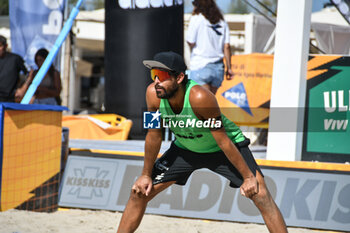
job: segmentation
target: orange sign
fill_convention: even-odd
[[[247,55],[238,55],[232,56],[231,65],[233,71],[235,75],[232,80],[224,80],[216,95],[223,114],[239,125],[249,125],[259,127],[267,127],[268,122],[271,87],[272,80],[273,60],[273,56],[264,54],[251,54]]]
[[[232,70],[236,76],[231,80],[224,80],[221,87],[217,91],[216,96],[220,107],[223,114],[238,125],[253,126],[263,128],[268,128],[269,108],[270,104],[273,66],[273,55],[261,54],[250,54],[246,55],[236,55],[232,56],[231,63]],[[311,79],[327,71],[327,69],[322,69],[322,65],[339,58],[339,56],[331,56],[319,55],[310,57],[308,64],[307,80]]]

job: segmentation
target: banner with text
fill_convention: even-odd
[[[350,208],[349,204],[350,188],[350,172],[332,173],[318,170],[314,171],[261,167],[272,196],[282,212],[288,226],[296,226],[323,229],[340,230],[350,231]],[[239,190],[229,187],[229,182],[224,178],[204,168],[193,173],[185,186],[173,185],[154,198],[149,204],[146,212],[161,215],[243,222],[263,223],[263,220],[258,210],[250,200],[240,195]],[[123,211],[128,199],[132,185],[140,174],[142,169],[143,160],[120,159],[89,157],[74,155],[70,155],[67,164],[62,182],[59,206],[70,207]]]
[[[300,128],[300,132],[305,132],[303,146],[303,160],[311,160],[337,162],[350,162],[350,123],[350,57],[346,56],[326,55],[309,55],[307,71],[307,83],[305,108],[305,126]],[[266,128],[268,127],[269,111],[289,111],[292,118],[297,109],[287,108],[270,109],[270,105],[273,63],[273,55],[259,54],[249,54],[247,55],[238,55],[232,56],[232,69],[235,75],[232,80],[224,80],[216,95],[219,104],[223,113],[230,119],[239,125],[245,125]],[[272,131],[290,132],[290,128],[287,119],[283,118]],[[288,89],[285,94],[288,95]]]
[[[234,78],[231,80],[224,80],[216,95],[219,105],[221,108],[224,115],[239,125],[246,125],[264,128],[268,128],[269,107],[271,94],[272,75],[273,67],[273,56],[265,54],[250,54],[246,55],[233,55],[231,61],[231,68],[234,73]]]
[[[261,54],[249,54],[245,55],[233,55],[231,61],[231,66],[235,76],[232,80],[224,80],[221,87],[218,90],[216,96],[223,113],[230,119],[239,125],[253,126],[258,127],[267,128],[269,118],[273,65],[273,55]],[[349,57],[343,57],[331,55],[309,56],[307,75],[307,80],[322,80],[325,74],[329,79],[338,73],[331,70],[329,65],[335,66],[339,63],[340,66],[348,66],[345,61],[348,61]],[[313,82],[308,81],[308,90],[313,87]],[[293,109],[282,109],[284,110],[293,111]],[[345,100],[344,105],[347,104]]]
[[[306,99],[305,126],[303,160],[313,160],[335,162],[350,162],[350,127],[349,123],[350,119],[350,57],[330,56],[314,56],[309,59],[309,66]]]
[[[50,0],[17,0],[15,1],[9,1],[9,14],[10,18],[11,40],[12,52],[21,55],[29,66],[36,67],[34,60],[34,56],[37,50],[41,48],[45,48],[50,51],[54,43],[62,28],[65,0],[58,0],[54,1]],[[56,67],[59,68],[59,67],[56,63]],[[58,57],[56,61],[59,61]]]

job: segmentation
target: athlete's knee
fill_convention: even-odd
[[[258,208],[263,208],[268,207],[272,205],[273,205],[273,199],[265,185],[261,187],[259,187],[259,192],[251,198],[251,199],[255,204]]]
[[[129,197],[129,200],[133,202],[142,202],[147,203],[150,199],[149,197],[141,193],[138,193],[133,190],[132,189]]]

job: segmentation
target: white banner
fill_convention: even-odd
[[[288,226],[306,227],[324,229],[350,231],[350,173],[333,173],[318,171],[308,171],[285,169],[274,169],[262,167],[266,182],[272,195],[280,209]],[[129,197],[132,185],[141,172],[143,161],[137,160],[102,158],[70,155],[67,164],[63,177],[59,202],[59,206],[123,211]],[[204,169],[195,172],[190,178],[185,186],[173,185],[161,193],[148,204],[147,213],[175,216],[231,221],[264,223],[258,210],[250,200],[240,195],[238,189],[229,188],[229,183],[226,179],[208,170]]]

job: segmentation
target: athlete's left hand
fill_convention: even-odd
[[[254,177],[245,178],[242,185],[241,185],[240,189],[241,195],[242,195],[248,198],[252,198],[253,196],[259,192],[259,185],[257,181],[256,177],[252,176]]]

